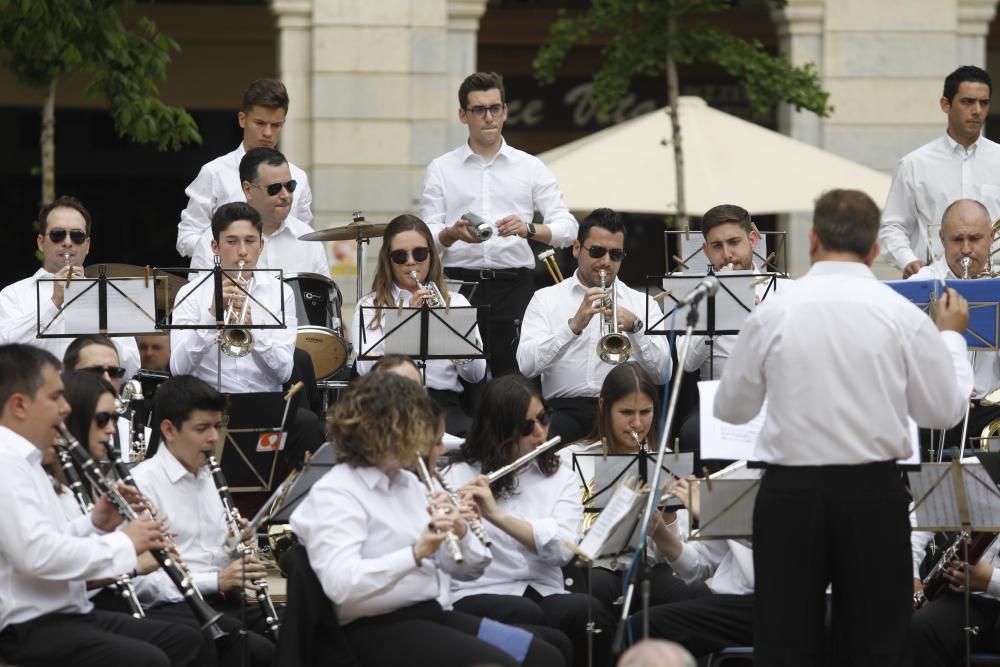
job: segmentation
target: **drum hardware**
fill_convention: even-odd
[[[361,211],[354,211],[352,222],[346,225],[313,232],[299,237],[299,240],[308,241],[328,241],[355,240],[357,245],[356,267],[357,271],[357,286],[356,303],[360,303],[362,296],[363,270],[363,244],[369,242],[369,238],[382,236],[388,224],[377,224],[367,223]]]
[[[341,293],[335,282],[326,276],[312,273],[285,274],[283,281],[293,293],[298,323],[296,346],[308,353],[312,360],[317,379],[328,379],[345,366],[350,354],[350,346],[343,336],[341,313]]]

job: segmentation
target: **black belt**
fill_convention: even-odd
[[[532,274],[534,270],[526,268],[510,269],[472,269],[447,267],[444,269],[446,276],[464,281],[510,280],[515,280]]]

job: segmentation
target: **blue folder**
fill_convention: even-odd
[[[886,285],[899,293],[927,313],[930,304],[940,297],[945,288],[953,288],[969,302],[969,326],[964,334],[969,350],[997,350],[1000,337],[1000,278],[967,280],[953,279],[942,281],[934,279],[924,280],[897,280],[885,281]]]

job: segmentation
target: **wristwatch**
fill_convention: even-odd
[[[530,222],[526,224],[526,234],[525,239],[532,238],[536,235],[536,229],[533,223]]]
[[[635,323],[631,329],[627,332],[633,334],[638,334],[642,332],[644,328],[644,324],[641,318],[636,317]]]

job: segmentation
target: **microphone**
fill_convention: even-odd
[[[708,276],[699,282],[695,288],[688,293],[684,299],[680,301],[679,306],[690,306],[694,305],[706,297],[714,295],[717,291],[719,286],[719,280],[713,276]]]

